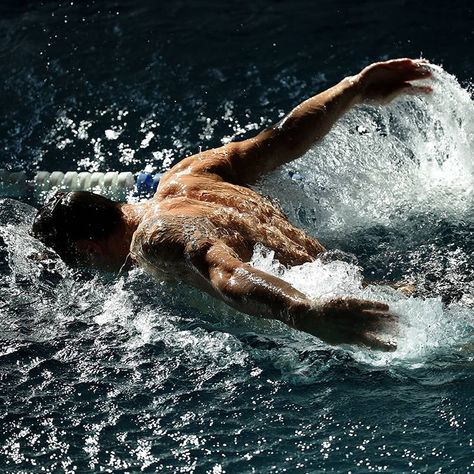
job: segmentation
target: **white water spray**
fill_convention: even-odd
[[[262,189],[272,196],[276,195],[292,218],[306,226],[311,223],[309,229],[325,236],[359,227],[365,228],[376,224],[391,225],[398,219],[406,219],[407,213],[437,213],[442,215],[457,216],[471,213],[473,206],[474,176],[474,104],[468,92],[460,86],[455,77],[447,73],[440,66],[432,66],[433,78],[430,82],[434,89],[430,96],[408,96],[399,98],[388,106],[361,106],[348,113],[334,128],[322,142],[318,144],[300,160],[275,173],[262,184]],[[287,170],[296,171],[303,176],[303,180],[281,185]]]
[[[439,221],[460,222],[466,228],[472,228],[474,220],[473,207],[474,177],[474,104],[468,92],[461,87],[455,78],[437,66],[432,66],[434,92],[429,96],[401,97],[388,107],[363,106],[348,113],[324,140],[298,161],[275,173],[261,184],[261,191],[277,198],[290,217],[331,248],[334,241],[357,239],[357,235],[370,235],[372,228],[384,229],[423,248],[423,235]],[[356,356],[379,364],[399,360],[418,362],[437,349],[457,348],[469,339],[473,325],[472,311],[464,303],[472,301],[473,289],[469,278],[459,278],[455,271],[451,276],[461,287],[456,288],[462,295],[461,299],[445,307],[435,285],[429,297],[407,297],[387,286],[373,285],[363,288],[361,269],[354,264],[336,261],[325,264],[319,261],[287,269],[274,260],[271,252],[257,247],[253,259],[254,266],[279,276],[313,298],[325,298],[342,295],[349,295],[388,302],[392,311],[400,316],[401,330],[398,339],[398,350],[393,354],[376,355],[357,350]],[[436,267],[440,259],[450,259],[452,268],[456,268],[471,256],[452,248],[440,248],[436,255],[427,251],[423,261],[413,247],[402,258],[422,260],[416,263],[419,272],[410,279],[423,279],[426,268]],[[297,173],[304,178],[282,185],[288,171]]]

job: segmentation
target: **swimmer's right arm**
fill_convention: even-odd
[[[302,102],[277,124],[263,131],[253,138],[239,142],[234,142],[219,148],[207,151],[186,159],[178,164],[176,170],[197,173],[205,172],[239,184],[249,184],[256,181],[264,174],[303,155],[315,142],[323,138],[342,115],[354,105],[370,101],[385,103],[403,93],[426,93],[431,91],[430,87],[413,85],[409,82],[429,78],[431,74],[424,60],[399,59],[390,61],[375,63],[365,68],[357,75],[343,79],[340,83]]]
[[[280,278],[254,268],[238,259],[229,252],[225,245],[218,244],[207,252],[203,262],[199,264],[200,272],[210,283],[215,292],[229,305],[247,314],[279,320],[294,328],[314,335],[331,344],[363,344],[376,349],[387,350],[393,349],[394,345],[380,339],[377,334],[388,323],[393,323],[393,316],[388,313],[388,306],[383,303],[352,298],[338,298],[327,301],[312,301],[305,295]]]

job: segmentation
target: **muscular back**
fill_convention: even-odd
[[[163,177],[153,202],[158,215],[162,218],[173,217],[188,220],[192,218],[195,226],[199,222],[203,225],[207,245],[221,245],[234,254],[240,262],[248,262],[257,242],[274,251],[276,258],[285,265],[293,265],[311,261],[324,250],[320,243],[292,225],[278,208],[262,196],[246,187],[268,172],[299,157],[328,132],[335,121],[351,107],[366,100],[388,100],[403,92],[429,92],[431,87],[411,85],[408,81],[426,78],[431,75],[424,62],[402,59],[371,65],[356,76],[345,79],[335,86],[307,100],[296,107],[278,124],[263,131],[253,138],[201,153],[185,159],[175,166]],[[169,239],[186,243],[185,233],[175,226]]]
[[[160,276],[179,273],[179,278],[184,278],[179,262],[184,263],[216,244],[222,244],[231,251],[234,257],[243,262],[249,262],[257,242],[274,251],[276,258],[285,265],[301,264],[312,260],[324,249],[321,244],[290,223],[280,209],[267,199],[247,187],[227,182],[218,175],[196,171],[191,165],[186,173],[173,170],[165,176],[146,216],[137,230],[133,244],[132,252],[138,255],[137,248],[141,248],[140,254],[155,266],[161,268]]]

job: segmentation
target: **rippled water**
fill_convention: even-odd
[[[435,91],[431,97],[401,99],[386,109],[363,107],[347,115],[325,139],[300,160],[271,175],[257,187],[280,203],[289,216],[333,250],[333,261],[283,269],[264,248],[255,249],[253,265],[279,275],[313,297],[350,293],[388,301],[401,320],[397,352],[382,354],[354,347],[333,347],[274,322],[244,316],[193,289],[153,281],[138,269],[118,277],[74,272],[27,234],[35,209],[8,198],[0,202],[0,469],[7,472],[110,471],[213,472],[470,472],[474,471],[473,346],[474,297],[472,279],[473,266],[474,103],[466,89],[440,67],[434,67]],[[304,97],[374,59],[422,52],[451,66],[464,81],[469,79],[471,60],[455,52],[463,43],[470,10],[450,6],[449,15],[458,22],[449,42],[441,41],[437,21],[449,13],[435,2],[420,22],[411,3],[412,17],[389,1],[381,13],[370,2],[358,5],[325,1],[319,14],[307,1],[292,6],[259,0],[247,7],[237,3],[226,9],[210,2],[168,5],[124,2],[32,3],[4,5],[1,23],[4,87],[0,97],[5,110],[0,119],[2,165],[11,168],[137,170],[146,164],[165,169],[184,155],[257,131]],[[384,285],[361,286],[362,277],[377,281],[411,281],[418,289],[411,299]],[[332,33],[326,25],[338,21],[340,29]],[[395,24],[385,24],[389,13]]]

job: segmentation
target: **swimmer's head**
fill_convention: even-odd
[[[86,265],[101,268],[110,268],[114,266],[112,261],[114,256],[111,251],[110,238],[120,232],[122,221],[122,215],[119,204],[104,197],[90,192],[79,191],[69,193],[57,192],[49,202],[38,211],[32,226],[32,234],[48,246],[54,249],[67,264],[74,265]]]

